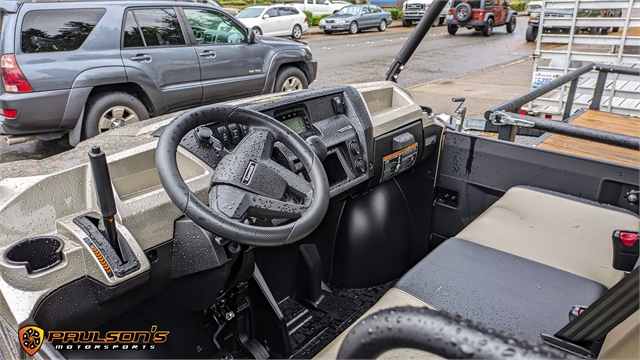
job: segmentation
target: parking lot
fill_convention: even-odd
[[[441,79],[454,79],[532,55],[535,43],[527,43],[524,38],[527,17],[519,17],[516,31],[509,35],[504,27],[497,27],[491,37],[485,37],[480,33],[472,30],[462,29],[454,36],[448,35],[445,26],[432,28],[401,74],[398,83],[403,86],[410,87]],[[305,35],[301,40],[308,43],[318,64],[317,80],[311,84],[309,88],[319,88],[329,86],[384,80],[387,68],[415,27],[400,27],[397,19],[386,31],[367,30],[355,35],[340,33],[329,35],[319,34],[315,30]],[[9,146],[4,142],[0,143],[0,163],[29,159],[41,159],[61,152],[71,148],[64,137],[63,139],[46,142],[37,140],[21,144]]]

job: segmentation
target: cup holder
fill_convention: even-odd
[[[60,263],[62,259],[62,254],[63,244],[62,240],[56,237],[46,236],[24,239],[8,248],[4,253],[4,258],[6,262],[12,265],[24,265],[29,273],[36,273],[44,271],[53,267]]]

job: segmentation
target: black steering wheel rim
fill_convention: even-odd
[[[321,162],[309,146],[300,136],[284,125],[272,118],[256,111],[227,105],[212,105],[193,109],[179,115],[166,126],[158,142],[156,150],[156,163],[161,183],[173,203],[188,217],[201,227],[221,237],[244,245],[257,246],[278,246],[295,242],[310,234],[322,221],[327,210],[330,198],[328,180]],[[259,227],[232,220],[211,208],[198,199],[188,188],[178,169],[176,156],[178,147],[183,137],[192,130],[202,125],[223,122],[236,123],[246,125],[251,129],[260,129],[268,131],[274,138],[289,147],[299,159],[309,176],[313,192],[310,205],[305,213],[296,221],[283,225],[271,227]]]

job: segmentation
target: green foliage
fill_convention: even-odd
[[[333,14],[326,14],[319,16],[308,16],[307,13],[311,14],[310,12],[306,11],[305,10],[305,15],[307,15],[308,23],[310,27],[313,26],[318,26],[321,19],[328,16],[330,16]]]
[[[402,17],[402,10],[394,9],[384,9],[392,14],[391,15],[391,16],[393,20],[401,19]]]
[[[310,21],[313,16],[311,11],[303,11],[306,16],[309,22]],[[311,23],[308,24],[311,25]]]
[[[527,7],[527,3],[523,1],[513,1],[509,3],[509,7],[515,11],[522,12],[520,11],[525,11]]]

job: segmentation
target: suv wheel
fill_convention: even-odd
[[[308,83],[306,77],[303,72],[299,69],[293,66],[289,66],[280,70],[276,78],[275,88],[275,92],[285,92],[306,89],[308,88]]]
[[[507,31],[508,33],[512,33],[515,31],[516,27],[516,17],[514,16],[513,15],[510,21],[507,25]]]
[[[493,27],[494,22],[493,18],[489,18],[486,23],[485,27],[482,30],[482,34],[487,37],[492,35]]]
[[[95,96],[89,99],[86,106],[82,130],[82,138],[87,139],[114,128],[118,128],[129,124],[148,119],[149,115],[145,106],[136,98],[130,94],[123,92],[107,92]]]
[[[538,31],[538,27],[534,26],[528,26],[528,27],[525,34],[525,38],[527,42],[534,42],[536,39]]]
[[[412,25],[412,21],[410,21],[403,19],[402,22],[402,26],[406,27],[410,27]]]
[[[262,33],[261,29],[257,27],[253,27],[252,30],[253,31],[255,35],[262,35]]]
[[[294,39],[300,39],[302,36],[302,29],[300,25],[296,24],[293,28],[291,37]]]
[[[458,25],[450,24],[448,24],[447,29],[449,34],[451,35],[455,35],[458,29]]]
[[[456,19],[460,22],[466,22],[471,19],[472,15],[472,8],[470,4],[466,3],[461,3],[456,6],[456,7],[454,11],[454,15]]]
[[[357,34],[359,31],[359,27],[357,22],[353,21],[352,21],[349,27],[349,33],[352,34]]]
[[[378,27],[378,30],[381,32],[385,31],[387,27],[387,23],[385,19],[382,19]]]

